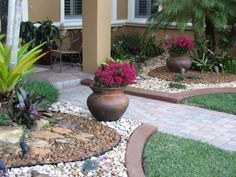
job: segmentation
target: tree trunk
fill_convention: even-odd
[[[13,32],[14,24],[15,8],[15,0],[8,0],[8,11],[7,24],[7,28],[6,43],[10,48],[12,44]]]
[[[10,67],[11,69],[14,68],[17,64],[17,55],[19,39],[20,29],[21,18],[22,6],[22,0],[16,0],[15,5],[15,11],[14,26],[13,35],[11,51]]]
[[[209,48],[214,52],[216,49],[216,43],[215,32],[215,28],[213,24],[209,18],[207,16],[206,18],[206,22],[205,20],[206,28],[205,33],[207,41],[208,39],[209,41]]]

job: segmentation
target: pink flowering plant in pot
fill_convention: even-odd
[[[189,54],[194,48],[194,42],[190,39],[181,35],[180,35],[176,37],[172,37],[168,42],[168,49],[170,54],[173,55],[182,55]]]
[[[190,39],[181,35],[175,37],[173,37],[168,41],[168,45],[167,47],[170,54],[170,56],[167,61],[167,65],[168,69],[172,72],[179,72],[183,73],[187,71],[191,68],[192,64],[192,60],[190,54],[194,48],[194,42]]]
[[[119,119],[124,113],[128,107],[129,103],[128,96],[124,92],[125,88],[130,84],[134,83],[136,79],[136,70],[134,66],[127,61],[121,61],[119,60],[115,61],[109,58],[106,62],[102,63],[100,67],[95,71],[94,76],[94,83],[90,87],[94,92],[88,97],[87,102],[88,107],[93,116],[99,121],[115,121]]]
[[[95,72],[94,76],[95,86],[98,87],[105,88],[124,87],[128,86],[129,84],[133,84],[136,79],[136,70],[134,66],[127,61],[123,61],[119,60],[115,61],[113,59],[109,59],[109,60],[101,64],[101,68],[100,66]]]

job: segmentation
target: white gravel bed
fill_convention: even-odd
[[[141,88],[144,89],[158,91],[166,92],[171,93],[182,92],[187,90],[191,90],[205,88],[213,88],[232,87],[236,87],[236,81],[228,83],[214,84],[182,84],[184,85],[188,88],[184,89],[175,89],[169,88],[170,81],[168,81],[156,78],[150,77],[148,74],[150,71],[158,67],[164,66],[166,64],[166,60],[167,56],[160,56],[149,60],[144,64],[142,66],[141,73],[139,77],[137,77],[137,80],[135,84],[131,85],[131,87]]]
[[[60,163],[56,165],[45,165],[41,166],[37,165],[38,166],[29,167],[15,168],[8,171],[10,177],[31,177],[31,171],[34,170],[38,171],[39,173],[46,174],[51,177],[88,177],[127,177],[127,170],[124,165],[125,161],[125,156],[126,148],[129,138],[132,133],[137,127],[142,123],[127,119],[122,118],[116,122],[103,122],[101,123],[115,129],[121,136],[121,141],[117,147],[101,156],[97,157],[99,158],[93,157],[91,158],[98,160],[99,164],[99,169],[95,172],[89,172],[86,176],[82,171],[82,166],[85,161],[80,161],[69,163]],[[65,113],[69,113],[74,114],[92,119],[92,117],[88,110],[81,107],[75,106],[67,102],[59,102],[52,106],[51,110],[55,111],[59,111]]]

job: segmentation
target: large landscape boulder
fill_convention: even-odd
[[[23,134],[23,130],[19,127],[4,126],[0,126],[0,157],[3,157],[15,154],[19,154],[21,151],[19,144],[20,141]]]

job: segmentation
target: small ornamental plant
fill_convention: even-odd
[[[186,37],[180,35],[176,37],[172,37],[168,42],[168,49],[170,54],[173,55],[182,55],[189,54],[194,48],[194,44],[192,40]]]
[[[95,86],[97,87],[106,88],[125,87],[129,85],[129,84],[133,84],[136,79],[136,70],[134,66],[127,61],[123,61],[119,60],[115,61],[112,59],[108,59],[106,62],[102,63],[100,67],[96,70],[94,74]]]

